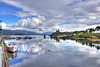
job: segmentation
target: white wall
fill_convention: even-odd
[[[2,29],[6,27],[6,24],[4,23],[0,23],[0,29]]]

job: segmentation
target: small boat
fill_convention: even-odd
[[[16,40],[20,39],[18,38],[20,37],[15,37]]]
[[[25,39],[32,39],[32,37],[25,37]]]
[[[65,39],[66,37],[66,35],[62,35],[57,37],[59,39]]]
[[[63,38],[63,36],[59,36],[56,38],[61,39]]]
[[[19,39],[25,39],[25,37],[19,37]]]
[[[9,52],[16,52],[17,50],[17,46],[15,42],[10,42],[6,47],[6,51]]]
[[[26,37],[17,37],[14,39],[32,39],[32,37],[28,37],[30,36]]]

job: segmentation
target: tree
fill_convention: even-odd
[[[94,28],[90,28],[85,31],[87,32],[91,32],[91,33],[96,30]]]
[[[60,29],[56,30],[57,33],[61,32],[58,30]]]
[[[91,32],[95,31],[94,28],[90,28],[89,32],[90,31]]]
[[[94,29],[98,31],[99,29],[100,31],[100,26],[98,26]]]

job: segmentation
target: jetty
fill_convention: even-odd
[[[6,49],[6,45],[3,37],[1,35],[0,37],[0,49],[1,47],[0,52],[0,67],[9,67],[9,63],[7,54]]]
[[[8,35],[4,35],[0,36],[0,67],[9,67],[9,62],[8,58],[9,58],[8,52],[10,52],[14,54],[16,57],[17,48],[16,43],[12,42],[11,42],[7,44],[5,43],[5,39],[20,39],[21,41],[21,38],[27,40],[28,39],[32,39],[32,37],[27,37],[29,36],[23,37],[12,37]],[[12,45],[13,45],[13,46],[12,47]]]

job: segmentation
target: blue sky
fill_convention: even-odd
[[[15,7],[2,2],[0,2],[0,20],[1,20],[7,24],[10,24],[17,23],[18,19],[22,19],[21,18],[14,15],[17,11],[21,11],[21,9]]]
[[[71,24],[73,23],[70,22],[65,22],[63,23],[58,24],[60,25]]]
[[[100,4],[99,6],[100,0],[0,0],[0,18],[4,23],[9,24],[13,24],[13,25],[10,26],[13,28],[17,28],[18,30],[20,26],[20,29],[25,28],[23,29],[28,29],[28,30],[30,29],[35,31],[36,32],[53,32],[57,29],[59,29],[63,31],[63,32],[66,31],[73,31],[84,30],[88,28],[94,28],[99,25],[100,25]],[[15,24],[13,23],[17,23]]]

